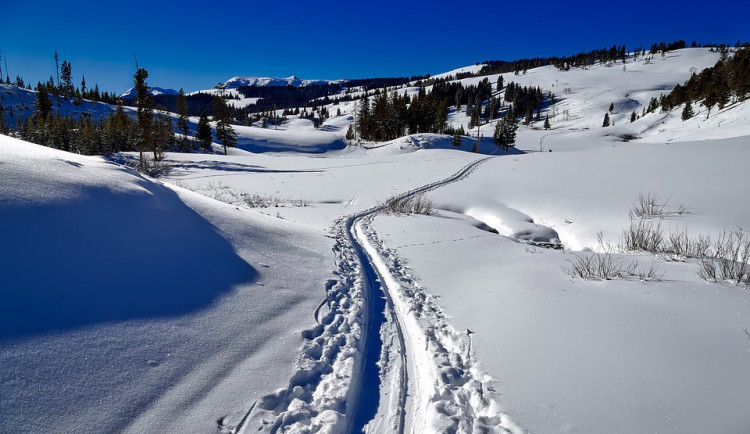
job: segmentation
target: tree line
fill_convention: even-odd
[[[708,115],[715,105],[721,110],[732,101],[745,101],[750,95],[750,46],[744,46],[729,57],[727,49],[723,49],[721,59],[713,66],[705,69],[698,74],[694,73],[685,83],[676,85],[672,91],[660,99],[660,103],[664,111],[668,111],[682,104],[686,104],[686,109],[683,113],[683,119],[688,119],[693,116],[691,104],[698,101],[708,109]]]
[[[152,161],[157,162],[162,160],[165,151],[191,152],[199,149],[210,150],[214,135],[205,110],[201,115],[194,139],[189,137],[189,125],[188,108],[184,91],[180,89],[175,108],[176,118],[164,111],[154,110],[153,99],[147,83],[148,73],[145,68],[138,68],[134,76],[136,95],[135,101],[136,113],[126,112],[120,100],[114,110],[96,119],[91,114],[83,113],[76,118],[72,115],[64,116],[54,109],[53,95],[43,87],[38,91],[33,114],[25,119],[17,128],[16,135],[26,141],[66,151],[88,155],[103,155],[121,152],[139,152],[139,168],[148,169],[147,153],[153,154]],[[215,96],[212,102],[212,107],[216,141],[224,147],[224,153],[236,144],[236,135],[230,123],[232,113],[223,98]],[[5,120],[2,107],[0,104],[0,132],[9,133]],[[69,88],[62,91],[74,97]],[[64,77],[61,82],[66,83]]]

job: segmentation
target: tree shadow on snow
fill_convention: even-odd
[[[0,281],[4,287],[0,290],[0,339],[16,338],[107,322],[177,316],[197,311],[208,306],[239,283],[252,282],[259,273],[236,254],[233,248],[210,223],[182,202],[174,192],[160,185],[142,180],[138,184],[146,191],[117,192],[103,187],[87,187],[81,197],[60,203],[0,209]]]

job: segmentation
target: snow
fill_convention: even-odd
[[[2,430],[137,432],[349,432],[363,424],[367,432],[675,432],[747,432],[750,428],[746,405],[750,388],[750,293],[744,284],[708,283],[698,278],[696,259],[620,251],[617,247],[638,194],[654,194],[670,213],[655,221],[666,231],[715,236],[724,229],[750,228],[750,205],[744,200],[750,132],[747,100],[709,113],[694,104],[697,116],[683,123],[678,106],[672,113],[651,113],[630,124],[629,115],[719,57],[705,49],[684,49],[657,57],[563,72],[548,66],[503,79],[554,91],[562,101],[541,113],[550,116],[553,130],[545,131],[538,122],[519,127],[517,149],[501,153],[491,140],[493,122],[483,126],[480,154],[471,153],[476,139],[465,136],[457,148],[446,135],[418,134],[388,142],[349,146],[344,134],[355,116],[352,102],[327,107],[343,111],[315,130],[310,121],[294,116],[277,127],[237,126],[238,146],[227,155],[166,153],[169,174],[155,181],[99,157],[81,157],[0,137],[0,237],[7,248],[0,253],[0,280],[9,304],[0,304],[0,409]],[[656,278],[642,280],[636,275],[586,282],[563,271],[579,252],[604,251],[609,244],[616,260],[658,270]],[[433,215],[386,215],[380,204],[396,195],[428,197],[436,208]],[[601,128],[601,118],[613,101],[615,127]],[[452,125],[468,124],[463,112],[451,112]],[[14,96],[21,105],[34,95]],[[443,75],[476,70],[469,66]]]
[[[389,248],[408,265],[406,272],[438,299],[456,330],[474,330],[473,343],[480,366],[494,378],[500,406],[514,422],[530,432],[743,432],[749,425],[745,404],[750,378],[748,340],[741,330],[747,326],[750,310],[747,289],[730,286],[717,288],[697,279],[694,264],[658,264],[666,273],[662,282],[615,281],[587,282],[572,279],[560,270],[570,254],[525,246],[453,219],[428,217],[390,217],[377,217],[375,227]],[[647,256],[639,259],[644,262],[654,261]]]
[[[176,187],[170,188],[96,157],[80,157],[0,136],[1,212],[3,244],[0,273],[6,303],[1,303],[0,370],[2,427],[13,431],[76,432],[92,427],[105,432],[184,431],[215,432],[218,419],[235,426],[258,397],[269,387],[280,387],[293,371],[295,359],[305,340],[299,333],[315,325],[311,315],[324,293],[324,283],[330,276],[329,242],[309,231],[273,218],[213,201]]]
[[[157,87],[151,86],[148,93],[155,96],[162,95],[177,95],[179,92],[173,89],[168,89]],[[135,88],[133,87],[119,96],[119,98],[126,99],[132,99],[136,98],[137,94]]]
[[[347,80],[333,80],[301,79],[295,76],[291,76],[284,78],[262,77],[233,77],[220,85],[219,88],[230,89],[235,89],[244,86],[287,86],[302,87],[312,85],[339,84],[344,82]]]
[[[32,115],[36,102],[36,91],[19,88],[13,85],[0,84],[0,104],[4,105],[6,121],[11,128],[15,128],[24,119]],[[86,100],[82,100],[81,105],[76,105],[70,100],[55,97],[50,95],[53,102],[52,107],[52,113],[59,113],[63,116],[73,116],[76,118],[83,114],[90,114],[93,118],[97,118],[108,115],[115,108],[108,104]],[[124,111],[134,113],[135,109],[124,107]]]

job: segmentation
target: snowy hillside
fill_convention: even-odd
[[[95,157],[82,157],[0,136],[0,216],[3,245],[0,272],[5,302],[0,305],[0,366],[2,432],[81,432],[95,426],[97,432],[214,432],[219,417],[236,424],[263,390],[284,385],[282,379],[292,375],[294,360],[304,340],[299,333],[315,325],[311,313],[324,295],[323,285],[330,276],[329,242],[304,229],[273,218],[222,204],[175,187],[171,188]]]
[[[113,163],[138,158],[129,152],[108,159],[73,155],[0,136],[0,278],[8,303],[0,305],[0,432],[96,432],[343,433],[664,433],[750,433],[750,275],[739,267],[750,259],[750,202],[746,201],[746,167],[750,152],[750,101],[732,101],[720,111],[694,104],[695,117],[682,122],[679,111],[643,113],[649,102],[718,60],[720,54],[697,48],[566,71],[549,66],[503,75],[503,80],[556,93],[557,104],[544,104],[540,120],[519,126],[516,147],[504,152],[491,141],[496,120],[481,125],[479,147],[475,127],[455,145],[449,134],[414,134],[386,142],[350,141],[344,136],[357,117],[356,100],[328,104],[329,117],[316,129],[311,118],[290,114],[282,125],[235,125],[239,144],[227,153],[166,153],[166,174],[155,180]],[[447,118],[452,127],[469,126],[465,110],[452,107]],[[739,279],[706,276],[707,266],[736,270]],[[653,241],[650,248],[633,247],[628,241],[637,232]],[[476,72],[481,67],[473,64],[435,77]],[[387,90],[417,95],[415,83]],[[495,75],[488,77],[495,97],[503,97]],[[464,85],[477,84],[484,76],[460,79]],[[575,273],[589,263],[592,277]],[[28,105],[33,91],[14,103]],[[725,260],[733,249],[740,253],[734,262]],[[601,126],[606,112],[615,126]],[[236,87],[211,90],[234,95]]]
[[[24,119],[33,114],[36,101],[36,92],[11,85],[0,84],[0,103],[5,107],[5,117],[10,127],[16,127]],[[52,109],[53,113],[59,113],[63,116],[67,116],[71,115],[77,118],[82,114],[90,114],[95,118],[105,116],[109,113],[114,110],[114,107],[108,104],[83,100],[80,105],[76,105],[71,99],[60,98],[58,107],[58,99],[54,97],[54,103]]]

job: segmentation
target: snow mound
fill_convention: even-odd
[[[82,157],[4,137],[0,149],[0,178],[5,180],[0,187],[0,236],[5,246],[26,246],[21,250],[13,248],[0,250],[0,276],[6,300],[0,307],[0,337],[6,338],[61,330],[110,321],[180,315],[207,306],[238,283],[252,281],[257,275],[256,270],[236,255],[231,245],[217,234],[213,226],[183,204],[172,190],[144,178],[136,172],[115,165],[97,157]],[[208,258],[207,267],[183,267],[199,258]]]
[[[381,152],[396,153],[404,153],[413,152],[425,149],[444,149],[459,150],[467,152],[474,152],[474,148],[476,144],[476,138],[461,136],[460,145],[454,145],[452,141],[454,137],[444,134],[420,133],[399,138],[388,142],[366,145],[371,150],[375,153]],[[518,154],[522,152],[514,148],[504,151],[494,143],[491,138],[484,138],[481,142],[478,150],[480,154],[495,155]]]

